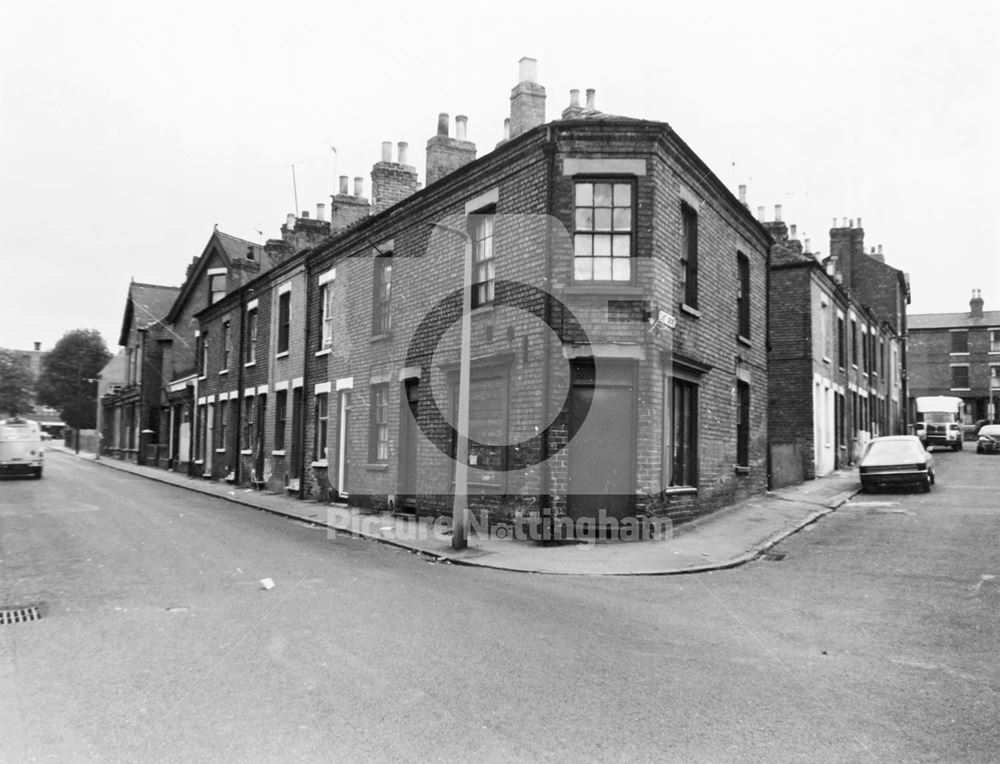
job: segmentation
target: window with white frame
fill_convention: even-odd
[[[606,181],[578,181],[575,185],[574,230],[574,280],[579,281],[631,281],[632,275],[634,184],[630,181]]]
[[[321,328],[321,349],[332,347],[333,341],[333,281],[328,281],[320,286]]]
[[[222,329],[222,345],[223,351],[222,366],[222,370],[228,370],[230,364],[231,350],[231,338],[230,321],[224,321]]]
[[[1000,353],[1000,328],[988,329],[989,333],[989,353]]]
[[[469,228],[472,246],[472,308],[492,304],[494,297],[495,267],[494,256],[494,233],[495,217],[492,210],[488,210],[469,216]]]
[[[391,289],[392,261],[391,252],[374,258],[372,334],[377,336],[388,334],[391,328]]]
[[[371,462],[375,463],[388,461],[389,453],[388,391],[388,383],[378,383],[371,386],[371,395],[369,439],[369,458]]]
[[[246,364],[251,365],[256,362],[257,341],[258,327],[258,312],[256,308],[247,311],[247,333]]]

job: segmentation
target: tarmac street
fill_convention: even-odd
[[[967,451],[935,453],[938,481],[932,492],[859,494],[738,568],[668,576],[543,575],[456,564],[328,529],[59,453],[48,454],[45,479],[0,481],[0,612],[37,605],[41,619],[0,625],[0,761],[233,761],[454,760],[513,761],[995,761],[1000,750],[1000,459]],[[684,544],[711,538],[712,528],[697,527]],[[789,499],[779,497],[746,510],[760,513]]]

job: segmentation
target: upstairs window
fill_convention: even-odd
[[[633,183],[604,181],[600,182],[576,182],[575,187],[574,247],[574,278],[578,281],[630,281],[632,277],[631,265],[633,232]]]
[[[320,285],[321,327],[321,349],[332,347],[333,341],[333,282],[328,282]]]
[[[278,332],[277,353],[285,353],[289,351],[290,331],[290,304],[291,292],[287,291],[279,295],[278,328]]]
[[[494,228],[495,218],[491,211],[470,216],[470,230],[472,245],[473,272],[472,277],[472,308],[492,304],[494,298],[494,283],[495,279],[494,256]]]
[[[951,333],[951,353],[968,353],[968,331],[956,331]]]
[[[682,220],[681,243],[681,284],[683,303],[689,307],[697,309],[698,305],[698,219],[697,212],[689,205],[682,203],[681,208]]]
[[[846,341],[845,320],[842,316],[838,316],[837,325],[837,358],[839,368],[843,369],[845,366],[847,353],[846,346]]]
[[[391,328],[390,314],[392,262],[391,255],[385,255],[374,258],[373,289],[373,303],[372,334],[377,335],[388,334]]]
[[[989,352],[994,353],[1000,352],[1000,329],[991,329],[989,332]]]
[[[258,326],[258,312],[255,308],[247,312],[247,345],[246,352],[247,358],[246,362],[248,365],[256,363],[257,336]]]
[[[230,364],[231,350],[231,340],[230,321],[225,321],[222,328],[223,333],[222,338],[223,357],[222,364],[222,370],[227,370]]]
[[[209,280],[210,304],[214,304],[223,298],[226,293],[226,272],[220,273],[210,273]]]
[[[209,361],[209,333],[205,332],[200,336],[201,346],[201,364],[200,373],[202,377],[208,373]]]
[[[738,277],[739,282],[737,296],[738,334],[741,338],[750,339],[750,260],[744,253],[737,253]]]

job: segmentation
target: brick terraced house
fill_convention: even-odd
[[[981,290],[973,290],[968,312],[912,315],[910,319],[910,400],[920,396],[954,396],[963,399],[962,421],[970,425],[981,419],[1000,419],[1000,310],[985,311]]]
[[[779,487],[818,477],[854,463],[871,437],[905,433],[905,345],[895,326],[905,326],[905,305],[910,299],[907,291],[898,296],[901,313],[893,324],[875,312],[856,291],[848,288],[829,257],[825,265],[806,249],[780,218],[780,204],[772,221],[765,224],[775,241],[772,249],[770,290],[769,417],[772,487]],[[877,253],[863,254],[863,230],[859,224],[833,228],[830,239],[835,250],[840,239],[855,241],[860,248],[855,254],[885,266]],[[905,278],[889,275],[890,298],[885,303],[894,304],[891,291],[908,285]]]
[[[199,313],[200,330],[213,338],[229,323],[230,342],[245,354],[252,321],[258,326],[252,375],[242,357],[226,372],[211,339],[199,380],[197,437],[214,452],[211,474],[292,491],[303,497],[349,499],[350,503],[424,515],[450,512],[460,442],[457,433],[464,272],[471,283],[468,478],[472,511],[493,522],[526,513],[624,517],[651,511],[681,522],[767,490],[767,293],[770,235],[668,124],[600,114],[591,90],[583,107],[575,90],[561,120],[545,123],[545,89],[536,82],[533,59],[523,59],[519,84],[512,91],[508,138],[482,158],[465,135],[466,119],[458,116],[454,138],[445,114],[427,145],[427,186],[421,189],[402,143],[394,162],[390,143],[372,171],[372,215],[357,204],[345,226]],[[301,466],[293,455],[301,426]],[[237,461],[234,427],[241,432]]]

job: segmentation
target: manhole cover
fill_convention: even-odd
[[[0,625],[12,624],[17,623],[39,620],[41,616],[36,605],[22,608],[0,608]]]
[[[759,559],[763,561],[780,561],[786,558],[786,553],[767,552],[761,555]]]

